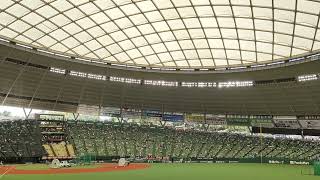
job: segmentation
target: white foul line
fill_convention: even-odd
[[[0,179],[2,179],[4,175],[8,173],[13,167],[9,167],[4,173],[0,175]]]

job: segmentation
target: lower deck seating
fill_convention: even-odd
[[[69,136],[73,141],[78,154],[92,154],[96,156],[115,156],[138,157],[164,157],[187,158],[257,158],[262,155],[265,158],[269,158],[301,160],[315,160],[320,152],[320,142],[307,140],[295,140],[284,138],[261,138],[257,136],[228,133],[206,132],[200,132],[191,130],[187,131],[181,131],[167,128],[152,126],[141,126],[130,124],[103,123],[99,122],[95,123],[89,122],[80,122],[78,123],[69,123],[68,128],[70,133]]]
[[[46,153],[45,157],[50,159],[55,158],[71,158],[76,156],[74,150],[74,148],[72,144],[67,144],[63,141],[64,142],[56,143],[44,144],[43,146],[46,152]]]
[[[17,158],[24,158],[41,157],[44,152],[40,138],[41,134],[39,129],[38,122],[34,120],[17,120],[13,121],[2,121],[0,124],[0,159]]]
[[[81,155],[91,154],[97,157],[111,157],[115,156],[128,157],[162,157],[185,158],[256,158],[260,157],[273,159],[312,160],[317,159],[320,152],[320,142],[312,140],[297,140],[285,138],[266,137],[262,138],[258,136],[228,133],[208,132],[203,132],[192,130],[185,131],[155,126],[149,126],[133,124],[128,124],[93,122],[77,122],[69,121],[66,126],[68,134],[66,142],[47,144],[42,145],[40,132],[37,120],[20,120],[18,121],[4,121],[0,123],[0,159],[13,158],[36,157],[48,156],[49,157],[73,157]]]
[[[53,151],[52,150],[50,146],[50,144],[43,144],[43,146],[46,152],[48,157],[54,157],[55,156]]]
[[[52,143],[50,144],[54,152],[57,157],[66,157],[70,156],[68,155],[65,142],[61,142],[59,143]]]
[[[70,158],[71,157],[75,157],[75,154],[73,145],[69,144],[66,145]]]

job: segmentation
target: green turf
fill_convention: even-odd
[[[114,172],[81,174],[39,175],[6,175],[0,180],[45,180],[90,180],[210,180],[218,179],[216,180],[311,180],[320,179],[320,177],[309,175],[301,175],[301,169],[304,172],[311,172],[312,167],[310,166],[282,165],[258,164],[152,164],[151,168],[141,170]]]

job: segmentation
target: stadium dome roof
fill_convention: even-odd
[[[320,50],[319,14],[320,2],[316,0],[183,0],[32,0],[14,1],[10,0],[1,0],[0,7],[0,38],[30,46],[53,53],[75,57],[79,60],[88,60],[102,63],[121,64],[142,67],[179,68],[212,68],[245,66],[276,61]]]

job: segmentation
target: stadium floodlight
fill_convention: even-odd
[[[183,87],[197,87],[197,83],[195,82],[182,82],[181,85]]]
[[[103,75],[91,74],[89,72],[88,77],[90,79],[102,80],[106,80],[106,76]]]
[[[309,81],[313,80],[317,80],[318,78],[319,77],[315,74],[310,74],[308,75],[302,75],[297,77],[297,80],[300,82]]]
[[[199,88],[208,87],[216,87],[216,83],[212,82],[182,82],[181,85],[183,87],[201,87]]]
[[[119,82],[131,84],[141,84],[141,80],[137,79],[129,78],[120,77],[110,76],[110,81],[117,82]]]
[[[52,72],[60,74],[65,74],[66,72],[66,70],[65,69],[55,68],[56,67],[51,67],[50,70],[50,72]]]
[[[216,87],[217,85],[217,83],[213,82],[198,82],[198,87]]]
[[[178,82],[162,81],[146,80],[145,79],[144,84],[148,85],[163,86],[173,87],[178,86]]]
[[[124,79],[126,78],[118,77],[110,76],[110,81],[119,82],[124,82],[125,80]]]
[[[226,82],[219,82],[218,85],[219,88],[228,87],[248,87],[253,86],[254,82],[253,84],[253,81],[230,81]]]
[[[228,81],[226,82],[218,82],[220,83],[212,82],[181,82],[181,87],[198,87],[202,88],[207,87],[217,87],[221,88],[226,87],[247,87],[254,86],[254,81]],[[102,80],[107,80],[107,76],[103,75],[88,73],[76,71],[71,70],[69,74],[69,75],[74,76],[87,78],[91,79]],[[170,87],[179,86],[179,82],[175,81],[171,81],[151,80],[144,80],[143,84],[147,85],[160,86],[166,86]],[[109,80],[111,81],[132,84],[142,84],[142,80],[138,79],[121,77],[111,76]],[[318,80],[319,79],[319,75],[315,74],[309,74],[305,75],[301,75],[296,78],[298,82],[302,82],[314,80]],[[66,74],[67,70],[54,67],[50,67],[50,72],[61,74]],[[259,65],[255,65],[256,68]]]
[[[137,79],[127,78],[125,78],[125,83],[134,84],[141,84],[141,80]]]
[[[83,77],[87,77],[87,73],[75,71],[70,71],[70,75],[73,76]]]

